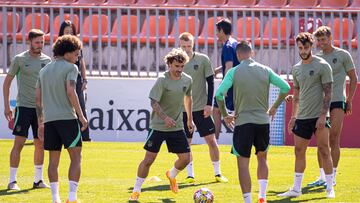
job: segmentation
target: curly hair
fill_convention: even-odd
[[[313,45],[314,41],[313,36],[311,33],[306,32],[302,32],[298,34],[296,38],[296,43],[301,42],[304,46],[306,43],[310,43],[310,45]]]
[[[316,37],[320,37],[324,36],[329,37],[331,36],[331,28],[327,26],[323,26],[319,27],[314,33],[315,38]]]
[[[184,51],[180,48],[173,48],[164,58],[164,60],[167,65],[171,64],[175,61],[179,62],[180,63],[187,63],[189,60],[189,58],[185,51]]]
[[[54,56],[64,56],[66,53],[73,52],[82,48],[82,44],[80,40],[75,36],[71,35],[62,35],[64,36],[60,36],[56,41],[53,46],[53,52]]]

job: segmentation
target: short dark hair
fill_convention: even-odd
[[[54,56],[64,56],[66,53],[73,52],[82,48],[82,44],[80,40],[75,36],[71,35],[63,35],[65,36],[60,36],[56,41],[53,46],[53,50]]]
[[[251,43],[245,40],[244,40],[240,42],[239,42],[236,47],[236,51],[242,53],[247,53],[252,51],[252,48]]]
[[[230,20],[231,19],[225,18],[222,19],[216,23],[216,27],[218,31],[224,30],[223,31],[225,35],[230,35],[232,32],[232,24]]]
[[[77,35],[76,27],[74,23],[69,20],[65,20],[60,26],[59,32],[59,36],[63,36],[64,35],[64,31],[66,27],[71,27],[73,32],[73,35]]]
[[[179,39],[185,41],[194,41],[194,38],[192,34],[188,32],[184,32],[180,34]]]
[[[171,64],[175,61],[179,62],[180,63],[187,63],[189,60],[189,58],[185,51],[179,48],[173,48],[164,58],[164,60],[167,65]]]
[[[302,32],[298,34],[296,38],[296,43],[301,42],[304,46],[306,43],[310,43],[310,45],[313,45],[314,39],[313,40],[313,35],[310,33],[306,32]]]
[[[28,40],[30,41],[35,38],[42,36],[46,35],[45,34],[42,30],[38,29],[31,29],[28,34]]]
[[[323,26],[319,27],[314,33],[315,38],[316,37],[320,37],[325,36],[330,37],[331,35],[331,28],[327,26]]]

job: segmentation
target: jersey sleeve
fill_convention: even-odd
[[[73,65],[70,70],[67,74],[66,79],[67,81],[74,80],[72,81],[77,81],[78,69],[77,70],[76,65]]]
[[[229,45],[226,46],[225,45],[222,51],[224,53],[222,53],[224,58],[223,59],[224,64],[227,64],[225,63],[230,61],[233,62],[233,59],[237,56],[234,56],[235,52],[234,54],[233,48]]]
[[[322,66],[321,76],[321,80],[322,84],[330,83],[333,82],[333,78],[331,66],[327,63]]]
[[[233,83],[233,79],[236,68],[232,68],[226,73],[225,77],[218,88],[215,95],[216,99],[222,101],[224,100],[224,96],[228,90],[232,87]]]
[[[188,96],[192,96],[192,82],[193,84],[191,77],[189,80],[189,84],[190,83],[188,88],[186,92],[187,97]]]
[[[293,77],[293,86],[297,88],[299,87],[299,85],[295,72],[295,67],[293,67],[291,72]]]
[[[290,90],[290,85],[283,79],[270,68],[268,68],[269,73],[269,77],[270,83],[274,85],[279,88],[280,88],[280,93],[288,93]]]
[[[36,88],[41,88],[41,84],[40,77],[38,77],[36,84]]]
[[[214,71],[211,65],[210,59],[208,57],[204,57],[203,63],[205,71],[205,78],[209,77],[210,76],[214,75]]]
[[[345,70],[345,72],[347,72],[353,69],[355,69],[355,66],[352,58],[349,52],[345,51],[347,52],[344,52],[344,59],[343,63]]]
[[[20,69],[18,57],[15,56],[13,60],[11,62],[8,74],[12,76],[14,76],[18,73]]]
[[[158,102],[159,102],[162,96],[163,90],[164,90],[163,83],[163,78],[158,78],[155,83],[150,92],[149,97],[151,99],[153,99],[157,101]]]

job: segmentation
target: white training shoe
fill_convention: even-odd
[[[9,183],[7,187],[8,190],[18,190],[16,191],[20,190],[19,186],[18,186],[16,181],[12,181],[14,182]]]
[[[326,191],[327,195],[327,198],[335,198],[335,193],[334,189],[329,190],[331,191]]]
[[[294,188],[290,188],[289,190],[283,193],[279,194],[278,195],[278,196],[283,197],[297,197],[301,195],[302,194],[300,190],[300,192],[298,192],[294,190],[292,189]]]

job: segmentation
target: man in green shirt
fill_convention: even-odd
[[[292,72],[294,84],[294,91],[292,109],[292,115],[288,125],[288,131],[294,133],[295,151],[295,170],[294,185],[290,190],[278,195],[285,197],[297,197],[301,195],[301,186],[304,173],[306,166],[306,150],[311,138],[313,134],[315,134],[319,151],[322,158],[327,184],[326,192],[328,198],[334,198],[335,194],[332,183],[333,179],[332,170],[332,161],[329,148],[329,130],[330,126],[327,121],[329,114],[333,80],[331,67],[325,60],[319,57],[312,55],[312,51],[313,39],[311,33],[301,33],[296,37],[296,41],[301,59],[301,61],[293,66]]]
[[[151,90],[149,97],[151,101],[151,105],[153,110],[151,115],[150,128],[148,136],[144,146],[146,152],[145,157],[138,166],[137,176],[133,191],[129,200],[134,201],[138,200],[141,190],[142,185],[149,172],[150,167],[155,160],[163,141],[166,141],[168,151],[176,154],[178,158],[171,169],[165,173],[170,182],[170,189],[175,193],[179,192],[175,176],[189,164],[190,160],[190,148],[185,135],[183,121],[183,105],[187,114],[187,126],[190,132],[193,131],[192,104],[192,81],[191,77],[183,72],[184,66],[189,59],[186,53],[180,49],[174,49],[165,56],[164,60],[167,65],[169,70],[159,76]]]
[[[237,156],[237,162],[239,174],[239,180],[245,203],[251,203],[251,182],[249,170],[249,163],[252,145],[255,146],[258,163],[258,171],[257,171],[259,186],[259,202],[266,202],[266,191],[268,179],[267,150],[269,146],[269,123],[270,121],[269,116],[273,118],[275,116],[277,109],[286,96],[290,88],[289,84],[279,76],[270,68],[255,61],[251,58],[252,52],[251,44],[246,41],[241,41],[236,47],[236,52],[238,59],[241,63],[227,72],[216,93],[216,99],[225,122],[229,128],[234,128],[235,123],[233,139],[232,153]],[[225,107],[224,96],[228,90],[233,86],[234,92],[234,101],[235,115],[228,115],[227,111]],[[268,102],[270,83],[280,88],[280,93],[271,108],[268,108]]]
[[[44,153],[43,142],[38,139],[38,125],[36,112],[35,95],[35,88],[39,73],[42,68],[51,61],[50,57],[41,52],[44,45],[44,35],[43,31],[36,29],[30,30],[28,35],[29,45],[29,50],[19,54],[14,57],[11,63],[9,71],[5,78],[3,85],[4,105],[4,113],[6,118],[9,122],[14,119],[14,122],[13,135],[15,135],[14,144],[10,156],[10,180],[8,186],[8,190],[21,190],[17,184],[16,174],[20,161],[20,155],[28,135],[29,128],[31,126],[33,134],[35,151],[34,152],[35,175],[33,188],[47,188],[48,186],[43,181],[43,169]],[[17,96],[15,113],[15,117],[13,118],[9,100],[10,90],[11,83],[15,76],[17,80]]]
[[[44,67],[40,72],[38,81],[36,85],[36,109],[38,117],[39,129],[39,138],[44,140],[44,149],[49,151],[49,156],[48,177],[49,177],[53,203],[60,203],[58,176],[58,169],[62,146],[68,151],[70,157],[69,178],[69,194],[67,203],[77,203],[77,189],[81,171],[81,155],[82,143],[80,130],[83,131],[86,129],[88,124],[82,112],[76,92],[76,81],[78,74],[77,66],[73,63],[77,61],[81,47],[81,42],[76,36],[70,35],[65,35],[58,38],[53,46],[53,52],[56,59]],[[77,118],[77,114],[82,125],[81,129],[80,127]]]
[[[192,113],[194,122],[201,137],[203,137],[207,144],[208,144],[210,156],[214,169],[215,177],[215,181],[220,182],[228,182],[227,178],[221,175],[219,151],[217,141],[215,137],[215,128],[213,120],[211,116],[214,86],[214,72],[211,66],[210,59],[206,55],[193,51],[194,39],[192,33],[185,32],[179,35],[179,42],[180,46],[187,54],[190,60],[185,65],[184,72],[192,77],[193,83],[192,87],[193,103]],[[187,166],[187,170],[188,176],[185,180],[186,183],[195,183],[193,161],[191,152],[190,151],[191,157],[190,163]],[[185,111],[183,117],[185,132],[187,136],[189,145],[190,145],[194,133],[189,131],[186,124],[187,122],[187,116]]]
[[[340,156],[340,137],[343,124],[344,115],[351,115],[352,111],[352,100],[356,91],[357,81],[357,76],[353,60],[349,52],[343,49],[333,46],[331,30],[328,26],[321,26],[316,30],[314,34],[322,50],[316,55],[326,60],[330,65],[332,69],[334,82],[333,85],[333,89],[330,107],[330,120],[331,124],[330,133],[330,141],[331,155],[333,162],[333,176],[334,174],[333,184],[336,185],[336,174]],[[308,186],[319,186],[325,184],[325,172],[324,174],[322,159],[318,150],[318,161],[320,169],[320,175],[319,179],[312,183],[308,184]],[[348,95],[346,95],[346,75],[350,79]]]

